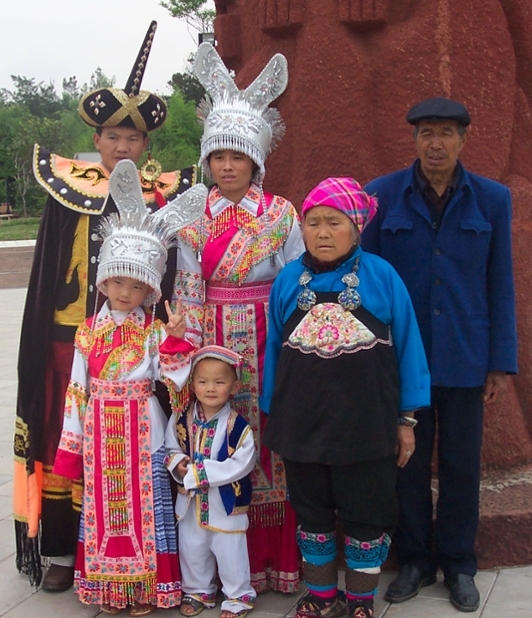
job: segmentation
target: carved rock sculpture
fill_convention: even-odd
[[[287,126],[286,138],[267,161],[266,188],[290,198],[297,206],[310,188],[329,175],[350,175],[364,183],[375,177],[409,165],[415,157],[411,129],[405,120],[406,111],[417,101],[434,96],[449,96],[466,104],[473,118],[461,160],[469,169],[507,184],[512,189],[514,209],[513,231],[519,338],[519,371],[502,402],[486,409],[483,467],[484,475],[478,545],[480,566],[532,563],[532,266],[532,62],[532,2],[526,0],[278,0],[216,0],[215,30],[219,52],[227,66],[235,70],[240,88],[248,84],[275,51],[283,53],[289,61],[289,85],[278,106]]]

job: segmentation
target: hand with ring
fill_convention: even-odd
[[[402,468],[408,463],[415,449],[415,437],[413,428],[405,425],[398,425],[398,441],[396,450],[397,456],[397,465]]]

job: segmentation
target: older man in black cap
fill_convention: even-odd
[[[415,432],[416,447],[407,466],[399,471],[398,486],[401,516],[394,540],[401,566],[398,576],[389,586],[385,598],[392,603],[403,602],[417,595],[421,587],[435,583],[437,568],[441,567],[452,604],[461,611],[475,611],[479,605],[479,594],[474,581],[477,567],[474,546],[478,523],[483,404],[494,402],[506,387],[506,375],[516,373],[516,331],[511,249],[511,197],[506,186],[465,170],[458,158],[466,139],[466,128],[470,123],[469,113],[462,104],[445,98],[433,98],[414,105],[406,117],[414,127],[414,139],[419,158],[408,168],[374,180],[365,189],[379,198],[379,211],[362,235],[362,248],[380,255],[394,266],[407,285],[415,308],[432,375],[432,399],[430,408],[418,411]],[[431,465],[436,427],[438,438],[438,464],[439,492],[436,519],[434,523],[431,484]]]

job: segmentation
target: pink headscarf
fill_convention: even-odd
[[[352,178],[344,177],[328,178],[312,189],[303,202],[301,214],[304,218],[308,211],[314,207],[323,206],[334,208],[344,213],[350,218],[360,231],[373,217],[377,211],[378,203],[376,198],[367,194],[362,188],[360,184]]]

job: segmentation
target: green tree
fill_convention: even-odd
[[[35,184],[32,172],[32,151],[33,143],[29,136],[35,131],[38,124],[43,120],[31,114],[24,106],[12,104],[7,106],[0,111],[0,142],[2,146],[3,157],[0,163],[1,174],[3,179],[12,178],[12,188],[14,192],[16,210],[20,210],[23,217],[28,215],[28,201],[31,195],[31,191]]]
[[[150,139],[153,156],[161,162],[164,170],[172,170],[190,166],[197,162],[199,155],[199,143],[202,131],[196,117],[195,106],[193,102],[186,102],[179,91],[175,91],[167,100],[168,114],[165,124],[151,135]]]
[[[13,160],[7,146],[11,143],[16,126],[15,122],[17,118],[19,111],[14,104],[1,103],[0,106],[0,202],[7,201],[6,186],[6,180],[11,179],[14,172]]]
[[[35,142],[43,144],[51,150],[59,152],[62,144],[61,127],[61,119],[43,118],[29,114],[19,116],[15,125],[16,129],[13,133],[7,148],[7,152],[11,159],[14,172],[10,175],[14,178],[14,184],[18,207],[24,217],[35,213],[40,207],[40,193],[33,174],[33,148]]]
[[[62,103],[55,90],[53,83],[45,84],[42,82],[36,83],[34,78],[28,78],[20,76],[10,75],[14,85],[14,90],[8,91],[8,99],[17,104],[23,105],[29,110],[31,114],[39,117],[56,116],[61,109]]]
[[[69,78],[62,80],[62,94],[63,102],[67,105],[72,101],[76,101],[76,105],[82,95],[82,90],[78,86],[76,77],[73,76]]]
[[[214,19],[216,15],[215,10],[205,7],[207,0],[161,0],[160,4],[169,11],[172,16],[184,20],[188,24],[200,32],[212,32]]]
[[[23,215],[38,214],[44,202],[42,192],[33,176],[33,143],[38,143],[52,151],[68,157],[79,151],[93,150],[92,137],[93,130],[80,120],[77,109],[77,82],[75,76],[63,81],[63,96],[61,100],[51,85],[36,84],[35,80],[17,76],[14,80],[15,88],[0,105],[0,200],[6,199],[5,190],[6,179],[13,179],[12,184],[15,201],[13,205],[16,211]]]
[[[178,90],[182,95],[185,101],[190,101],[197,105],[198,105],[204,96],[206,91],[196,77],[191,73],[186,72],[182,73],[177,73],[173,74],[171,79],[168,83],[174,91]]]
[[[113,87],[115,83],[115,76],[111,77],[111,78],[104,74],[101,68],[97,67],[95,71],[91,76],[88,90],[94,90],[98,89],[103,88]]]

